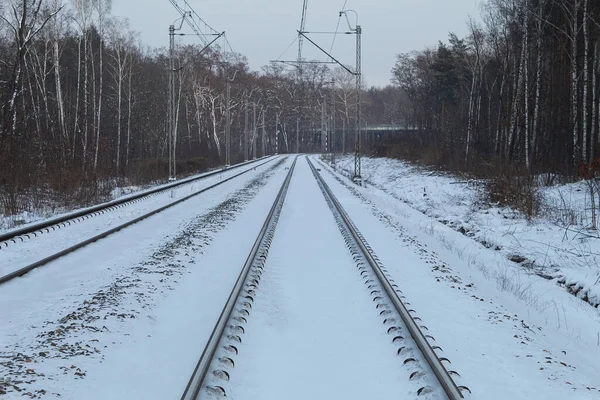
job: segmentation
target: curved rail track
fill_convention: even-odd
[[[407,343],[398,349],[397,354],[401,355],[408,354],[407,346],[422,356],[413,358],[407,355],[402,363],[420,362],[415,359],[424,360],[421,366],[428,372],[416,371],[410,374],[410,379],[428,374],[428,382],[440,383],[438,389],[422,386],[416,393],[425,394],[436,391],[452,400],[463,399],[463,391],[470,392],[466,386],[457,386],[451,375],[456,373],[446,369],[443,363],[450,361],[435,352],[442,350],[437,346],[432,346],[429,342],[432,337],[423,333],[424,326],[417,323],[421,319],[413,315],[415,310],[408,309],[401,297],[399,288],[388,276],[377,257],[312,163],[307,156],[307,161],[342,234],[362,277],[367,285],[381,315],[385,317],[387,333],[394,336],[393,343]],[[236,343],[241,343],[241,337],[245,332],[244,326],[254,302],[256,291],[262,276],[276,227],[296,163],[295,159],[293,164],[280,190],[232,290],[182,396],[181,400],[192,400],[200,398],[204,392],[223,396],[227,395],[225,387],[207,384],[209,370],[215,376],[225,381],[231,380],[227,369],[234,367],[233,357],[239,352]],[[410,338],[404,338],[400,334],[404,328],[410,333]],[[405,328],[398,327],[395,316],[399,316]]]
[[[221,185],[253,170],[258,167],[280,158],[269,158],[269,159],[242,171],[216,183],[185,196],[137,217],[132,219],[70,246],[66,248],[2,276],[0,276],[0,284],[8,282],[48,263],[99,240],[161,212],[216,187]],[[135,199],[130,197],[122,200],[117,205],[113,202],[107,203],[76,213],[78,215],[70,214],[71,219],[82,218],[88,215],[104,211],[118,207],[124,204],[138,200],[143,197],[148,196],[171,189],[174,187],[208,177],[223,172],[220,170],[202,176],[186,180],[139,195],[136,195]],[[57,219],[37,224],[21,229],[22,236],[26,230],[30,236],[41,229],[52,229],[51,227],[57,224]],[[259,160],[254,160],[248,163],[240,164],[234,168],[254,163]],[[62,224],[68,224],[70,220],[66,219],[60,222]]]

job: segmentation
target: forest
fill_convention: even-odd
[[[591,178],[598,173],[600,118],[600,3],[587,0],[489,0],[482,2],[480,18],[466,21],[470,33],[463,38],[451,33],[429,48],[398,54],[396,65],[390,65],[390,86],[362,88],[362,124],[395,124],[415,128],[414,132],[384,143],[366,140],[365,154],[398,157],[448,170],[510,179],[505,186],[515,186],[513,179],[528,183],[539,173]],[[49,203],[62,206],[87,204],[107,198],[117,185],[139,185],[168,179],[168,121],[167,108],[169,49],[145,47],[124,18],[112,16],[110,0],[13,0],[0,3],[0,211],[11,215]],[[178,175],[186,175],[224,164],[225,130],[231,129],[231,163],[274,152],[321,151],[319,133],[326,113],[329,126],[345,132],[344,140],[335,141],[333,152],[353,152],[356,98],[353,77],[340,68],[331,68],[323,64],[304,64],[300,80],[298,70],[279,64],[265,65],[261,71],[251,71],[245,56],[233,51],[224,40],[205,50],[201,44],[176,45],[176,146]],[[244,133],[248,134],[255,146],[244,144]]]
[[[493,158],[506,163],[520,165],[528,171],[580,174],[591,168],[598,155],[599,125],[598,121],[600,54],[600,3],[587,0],[489,0],[482,4],[481,21],[467,20],[470,34],[462,39],[450,32],[447,42],[439,42],[437,47],[398,55],[393,71],[393,81],[406,95],[409,105],[405,115],[410,124],[434,135],[434,144],[441,153],[461,155],[453,161],[466,165]]]

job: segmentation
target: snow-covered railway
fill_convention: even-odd
[[[223,395],[238,399],[284,398],[289,399],[324,398],[390,398],[394,396],[460,399],[466,387],[456,385],[443,363],[449,361],[437,355],[440,348],[429,343],[433,338],[423,333],[426,328],[401,299],[402,294],[308,158],[302,158],[293,164],[268,215],[184,392],[182,400],[202,398],[207,395]]]
[[[172,207],[274,161],[281,158],[271,157],[267,159],[260,159],[236,165],[222,170],[214,171],[149,190],[52,219],[0,234],[0,285],[7,282],[61,257]]]

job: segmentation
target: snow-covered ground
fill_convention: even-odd
[[[57,227],[58,231],[53,230],[48,233],[40,232],[41,234],[31,238],[24,238],[15,242],[8,242],[0,243],[0,276],[4,275],[17,270],[45,257],[52,255],[79,242],[90,238],[116,226],[120,225],[173,202],[238,174],[249,168],[258,171],[264,171],[273,163],[275,159],[268,162],[259,163],[254,166],[249,166],[225,170],[218,174],[209,176],[197,181],[191,182],[151,196],[140,199],[135,202],[125,204],[106,213],[98,214],[86,219],[80,218],[71,225]],[[227,184],[237,185],[236,181]],[[238,179],[244,179],[242,174]]]
[[[192,327],[205,328],[203,311],[209,319],[220,311],[220,294],[224,298],[235,277],[237,264],[203,258],[204,251],[228,248],[227,256],[245,258],[260,225],[258,221],[266,215],[264,206],[278,189],[286,171],[283,166],[290,161],[282,160],[283,164],[276,161],[222,185],[93,244],[0,287],[0,390],[7,392],[6,398],[38,397],[71,399],[108,398],[137,398],[136,376],[156,384],[156,399],[172,398],[173,386],[176,394],[184,384],[198,357],[194,350],[203,348],[203,340]],[[239,233],[233,242],[230,235],[225,243],[218,240],[219,233],[236,224],[232,231]],[[179,376],[169,374],[165,382],[165,369],[169,360],[181,370]],[[107,385],[101,376],[112,372],[115,385]],[[153,364],[146,362],[150,356],[164,358],[162,362]],[[146,356],[135,358],[135,348]],[[161,389],[172,395],[161,396]]]
[[[124,399],[179,399],[293,159],[289,157],[282,164],[272,163],[173,208],[0,287],[0,391],[9,392],[0,398]],[[327,182],[435,340],[458,373],[457,384],[470,387],[473,399],[600,399],[600,314],[595,307],[566,291],[559,277],[576,277],[588,283],[588,294],[597,289],[591,282],[597,271],[581,257],[569,264],[569,248],[582,243],[593,250],[594,243],[543,220],[528,221],[508,209],[476,207],[478,194],[475,187],[391,160],[365,159],[362,167],[367,186],[360,188],[313,157]],[[380,322],[339,231],[303,158],[299,158],[242,344],[228,388],[231,398],[289,399],[343,399],[412,398],[414,394],[402,362]],[[562,200],[581,193],[562,187]],[[337,165],[350,169],[351,159],[342,159]],[[508,260],[517,254],[528,260],[520,263]],[[549,247],[542,258],[535,256],[543,246]]]
[[[364,189],[352,185],[345,176],[325,174],[328,182],[357,225],[402,289],[405,295],[453,363],[452,367],[462,375],[460,382],[473,390],[475,398],[585,399],[600,397],[600,314],[596,308],[569,293],[554,279],[541,278],[533,269],[508,260],[513,253],[529,256],[534,241],[559,244],[564,231],[543,220],[528,221],[510,210],[502,209],[475,209],[477,193],[470,185],[458,183],[451,177],[439,176],[394,160],[380,159],[363,159],[362,172],[368,183]],[[353,166],[351,158],[337,159],[337,169],[345,173]],[[593,267],[586,267],[590,277],[598,273]],[[480,240],[493,243],[500,247],[481,245]],[[553,262],[548,254],[546,262]]]
[[[229,383],[214,377],[211,386],[222,385],[229,398],[243,400],[286,399],[290,400],[321,399],[359,399],[416,398],[418,389],[426,384],[427,379],[408,380],[412,366],[403,365],[396,354],[397,350],[378,310],[342,237],[331,212],[304,157],[300,157],[297,163],[253,304],[241,343],[237,344],[239,355],[231,355],[236,366],[231,370]],[[435,397],[427,396],[422,398],[441,398],[439,388]]]
[[[511,209],[487,204],[481,201],[481,185],[441,173],[433,172],[396,160],[381,158],[364,158],[362,162],[362,174],[368,186],[378,188],[390,196],[407,204],[433,219],[446,225],[477,241],[488,248],[494,249],[530,273],[551,280],[579,298],[596,307],[600,306],[600,234],[595,230],[586,229],[591,225],[589,186],[584,181],[565,185],[557,185],[540,188],[543,201],[540,216],[531,220]],[[337,170],[348,175],[353,167],[353,158],[345,157],[337,160]]]
[[[86,207],[79,209],[71,209],[63,207],[59,207],[54,204],[42,204],[29,211],[23,211],[16,215],[7,215],[0,213],[0,233],[29,226],[43,220],[60,217],[67,216],[75,211],[85,210],[91,207]],[[116,200],[121,200],[156,189],[166,188],[172,186],[172,182],[163,184],[151,184],[143,186],[118,186],[113,189],[110,194],[110,198],[106,203],[110,203]],[[242,167],[247,164],[252,164],[254,161],[250,161],[234,165],[230,168],[226,170],[221,168],[222,172],[219,176],[232,175],[241,171],[238,167]],[[206,172],[192,175],[183,179],[179,179],[179,183],[193,182],[197,179],[210,174],[217,169],[213,169]],[[172,196],[177,193],[182,193],[182,187],[177,187],[168,195]],[[255,165],[262,161],[258,160]]]

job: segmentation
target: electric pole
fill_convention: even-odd
[[[261,128],[262,136],[262,155],[264,158],[267,154],[266,153],[266,136],[265,119],[266,109],[263,109],[262,112],[262,130]]]
[[[332,83],[331,92],[331,97],[332,103],[330,128],[331,132],[330,141],[330,152],[335,154],[335,127],[336,107],[336,103],[335,82],[335,78],[332,78],[331,85]]]
[[[324,99],[323,98],[322,105],[321,126],[321,149],[323,155],[327,152],[327,139],[326,112],[326,103]]]
[[[358,25],[358,17],[357,15],[356,38],[356,90],[357,104],[356,108],[355,147],[355,170],[353,180],[360,185],[362,181],[361,172],[361,97],[361,41],[362,29],[360,25]]]
[[[175,104],[175,76],[174,45],[175,25],[170,25],[169,28],[169,77],[168,86],[169,90],[168,99],[168,132],[167,136],[169,159],[169,180],[176,180],[176,162],[175,158],[176,152],[175,153],[176,148],[175,144],[176,138]]]
[[[248,126],[249,122],[248,107],[248,100],[246,99],[244,103],[245,111],[244,133],[243,140],[244,161],[248,161],[248,131],[249,127]]]
[[[230,106],[231,86],[231,82],[224,69],[224,74],[226,81],[226,106],[225,138],[225,163],[226,167],[231,166],[230,151],[230,141],[231,143],[230,135],[231,123]]]
[[[256,137],[257,139],[257,125],[256,104],[257,103],[253,102],[253,123],[252,144],[252,153],[253,159],[256,159],[257,155],[257,151],[256,146],[257,142]]]
[[[279,115],[276,110],[276,115],[275,134],[275,155],[277,155],[279,151]]]
[[[301,118],[297,117],[296,126],[296,147],[295,151],[298,155],[299,153],[299,140],[300,132],[299,128],[300,124],[300,119]]]
[[[180,31],[185,21],[199,39],[206,45],[200,52],[201,54],[226,33],[224,32],[218,33],[202,20],[196,12],[191,7],[186,0],[184,0],[184,7],[180,7],[177,0],[169,0],[181,17],[169,26],[169,62],[168,85],[168,97],[167,101],[168,105],[168,127],[167,138],[169,158],[169,180],[176,180],[176,155],[177,133],[176,97],[175,92],[176,78],[175,74],[180,68],[175,68],[174,50],[175,44],[174,36],[176,30]],[[214,33],[202,33],[201,23],[205,29],[209,29]],[[205,36],[216,36],[213,40],[208,42]],[[179,27],[175,29],[175,22],[181,20]],[[184,36],[181,32],[179,35]]]
[[[356,70],[352,71],[311,39],[302,31],[297,32],[313,44],[317,48],[325,54],[331,59],[331,63],[336,63],[351,74],[355,76],[356,80],[356,98],[357,102],[356,106],[355,127],[355,148],[354,171],[353,180],[357,185],[362,185],[361,170],[361,138],[362,134],[361,121],[361,84],[362,80],[361,61],[361,45],[362,29],[359,23],[358,14],[353,10],[344,10],[339,12],[340,18],[343,14],[346,18],[350,31],[348,34],[356,34]],[[353,29],[348,17],[349,12],[355,13],[356,19],[356,24]]]

